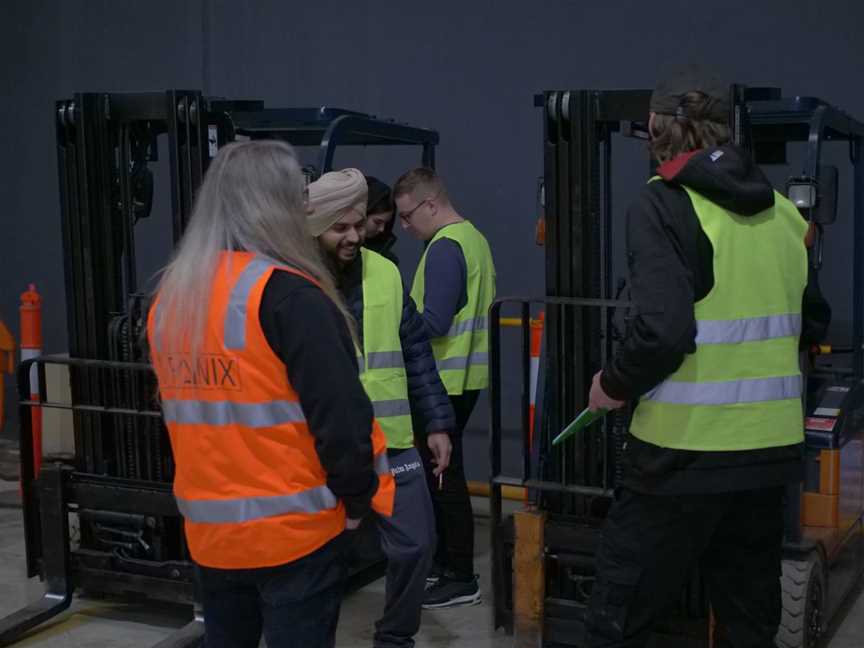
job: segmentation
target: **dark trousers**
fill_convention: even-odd
[[[393,515],[389,518],[380,515],[377,519],[382,548],[388,560],[385,587],[385,609],[382,617],[375,624],[376,630],[374,641],[374,648],[411,648],[414,644],[413,638],[419,629],[421,620],[421,607],[425,593],[426,578],[431,569],[435,546],[435,518],[420,456],[415,448],[401,451],[389,451],[391,470],[395,476],[396,488]]]
[[[262,630],[269,648],[331,648],[335,643],[335,634],[347,570],[344,550],[348,534],[343,534],[316,551],[294,562],[273,568],[225,570],[198,566],[197,572],[204,615],[206,648],[258,648]]]
[[[587,622],[588,646],[592,648],[635,648],[645,646],[655,621],[669,612],[692,568],[700,568],[718,624],[724,629],[728,644],[734,648],[772,648],[781,613],[780,577],[782,553],[784,488],[773,488],[722,494],[666,496],[649,495],[623,490],[610,509],[597,558],[598,575],[589,604]]]
[[[425,442],[418,443],[426,470],[429,487],[432,496],[438,540],[435,562],[439,567],[448,569],[461,578],[472,578],[474,573],[473,555],[474,545],[474,519],[464,469],[462,435],[479,396],[479,391],[466,391],[462,395],[450,397],[455,413],[457,428],[451,438],[453,447],[449,466],[444,472],[441,481],[432,475],[431,455]]]

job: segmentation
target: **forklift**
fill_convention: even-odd
[[[534,99],[542,111],[544,161],[545,297],[500,299],[490,310],[490,443],[491,539],[493,563],[494,625],[516,635],[516,646],[584,646],[586,607],[595,578],[594,562],[603,523],[621,476],[620,460],[633,406],[612,413],[558,447],[550,441],[585,407],[593,375],[606,364],[627,332],[629,302],[620,298],[625,287],[615,253],[612,203],[620,170],[613,165],[613,152],[647,141],[650,90],[572,90],[548,91]],[[782,588],[783,612],[775,642],[778,648],[815,648],[864,573],[864,285],[856,276],[847,286],[851,307],[851,332],[810,349],[805,360],[804,481],[789,488],[786,505]],[[854,201],[845,219],[851,231],[852,269],[864,262],[864,124],[819,98],[783,96],[780,89],[732,85],[729,124],[734,142],[750,151],[759,165],[790,166],[789,146],[805,149],[800,173],[790,176],[783,190],[815,228],[816,240],[809,253],[812,272],[818,272],[823,260],[823,238],[837,217],[839,169],[824,162],[829,146],[848,159]],[[651,646],[713,647],[717,644],[716,624],[698,570],[693,571],[673,611],[654,629]],[[521,475],[503,470],[504,405],[515,400],[507,391],[521,390]],[[542,309],[546,319],[533,435],[530,422],[530,322]],[[512,366],[514,342],[501,337],[502,312],[521,317],[521,346],[515,386],[502,380],[503,366]],[[505,516],[502,505],[504,488],[523,487],[527,494],[524,509]],[[654,173],[645,151],[645,182]]]
[[[0,621],[0,647],[17,642],[29,630],[67,610],[76,590],[92,596],[129,595],[195,606],[193,569],[172,490],[175,463],[157,400],[157,386],[147,352],[145,330],[152,286],[141,252],[147,250],[151,261],[163,267],[189,221],[196,192],[211,160],[225,143],[249,139],[280,139],[313,156],[304,170],[309,181],[332,168],[335,152],[346,147],[402,146],[420,150],[420,163],[434,168],[438,132],[352,111],[328,107],[279,109],[265,108],[263,101],[236,101],[205,97],[198,91],[169,90],[161,93],[79,93],[55,104],[55,120],[63,241],[69,356],[44,356],[21,364],[18,371],[20,410],[20,469],[28,577],[39,576],[47,585],[43,598]],[[46,457],[37,473],[30,425],[36,408],[64,410],[71,425],[60,433],[75,436],[72,457]],[[385,566],[373,525],[358,533],[356,557],[350,569],[350,586],[357,587],[381,576]],[[204,626],[196,610],[188,625],[158,645],[164,648],[200,645]],[[65,400],[53,393],[45,375],[59,368],[67,370],[71,399]],[[30,399],[30,372],[38,377],[39,399]],[[153,243],[164,243],[164,256],[154,258]]]

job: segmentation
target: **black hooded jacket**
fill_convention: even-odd
[[[367,207],[367,216],[372,214],[392,212],[391,217],[383,229],[383,231],[373,238],[366,238],[364,246],[380,254],[398,266],[399,260],[393,249],[397,240],[396,236],[393,231],[396,219],[395,208],[390,187],[378,179],[372,176],[365,176],[368,188]]]
[[[600,381],[606,394],[619,400],[634,400],[659,384],[681,366],[686,355],[696,352],[696,327],[694,305],[709,293],[714,283],[712,245],[703,230],[683,184],[727,210],[746,217],[757,214],[774,205],[774,188],[747,154],[731,145],[682,155],[658,168],[661,181],[649,182],[627,213],[627,247],[634,315],[625,341],[603,373]],[[660,493],[717,492],[775,486],[801,478],[801,445],[734,452],[700,452],[662,448],[630,436],[624,458],[624,485],[639,491]],[[804,295],[802,344],[816,343],[824,336],[831,313],[811,275]]]
[[[399,259],[393,249],[398,238],[393,233],[393,220],[391,220],[385,228],[384,232],[373,238],[367,239],[363,246],[385,257],[398,267],[399,263]]]

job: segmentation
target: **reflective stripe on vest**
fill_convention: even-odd
[[[339,499],[325,486],[320,486],[291,495],[284,495],[218,500],[188,500],[176,497],[179,510],[189,521],[201,523],[242,523],[258,519],[294,513],[313,513],[336,508]]]
[[[658,402],[682,405],[723,405],[792,399],[801,397],[802,391],[802,379],[800,375],[718,382],[694,383],[667,381],[643,396],[643,399]]]
[[[264,273],[270,270],[275,264],[272,260],[261,257],[255,257],[243,270],[232,289],[224,323],[224,343],[226,348],[232,350],[243,350],[246,345],[246,334],[247,306],[251,290]]]
[[[229,499],[193,500],[176,497],[178,508],[185,518],[192,522],[201,523],[242,523],[260,519],[293,513],[315,513],[335,508],[339,500],[325,484],[290,495],[283,495]],[[389,462],[385,451],[375,456],[374,463],[376,474],[383,476],[389,474]]]
[[[286,423],[305,423],[306,419],[299,402],[283,401],[273,401],[262,403],[241,403],[230,401],[166,400],[161,403],[166,423],[210,425],[217,426],[235,424],[253,428],[271,427]]]
[[[411,412],[408,399],[395,399],[393,400],[377,400],[372,402],[375,417],[381,423],[380,419],[388,417],[403,416],[410,416]]]
[[[801,314],[784,314],[733,320],[701,320],[697,322],[697,329],[696,344],[731,344],[788,337],[800,337],[801,325]]]
[[[448,337],[454,337],[466,332],[473,331],[486,330],[488,319],[486,316],[475,317],[452,325],[448,333]]]
[[[398,368],[404,368],[404,358],[401,350],[390,352],[373,352],[367,353],[366,357],[358,357],[358,362],[360,366],[360,372],[362,373],[368,370]]]
[[[374,465],[376,474],[381,475],[385,475],[389,474],[390,469],[388,457],[385,450],[374,456]]]
[[[488,365],[488,352],[476,352],[469,356],[453,357],[440,360],[436,362],[439,371],[456,370],[464,370],[470,365]]]

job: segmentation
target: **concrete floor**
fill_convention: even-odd
[[[59,647],[94,648],[106,646],[124,648],[153,646],[186,623],[188,612],[173,606],[108,602],[76,599],[70,611],[30,635],[18,645],[22,647]],[[421,631],[417,639],[417,648],[511,648],[513,639],[491,629],[491,611],[488,601],[491,591],[489,576],[488,524],[482,514],[483,502],[477,502],[477,568],[481,575],[481,587],[486,598],[483,605],[424,613]],[[0,618],[39,598],[43,588],[37,579],[27,580],[24,575],[24,549],[20,509],[0,507]],[[383,581],[378,581],[347,597],[342,609],[337,640],[337,648],[352,648],[371,645],[373,621],[384,607]],[[845,617],[837,627],[827,648],[861,648],[864,644],[864,595],[848,606]],[[17,483],[0,481],[0,495],[11,495],[17,487]]]

